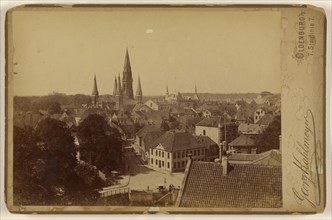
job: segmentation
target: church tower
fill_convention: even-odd
[[[133,81],[131,67],[128,50],[127,48],[126,53],[124,65],[122,80],[122,85],[123,95],[129,98],[130,99],[134,99],[133,90]]]
[[[137,103],[139,104],[143,104],[143,97],[141,85],[140,78],[138,75],[138,83],[136,95]]]
[[[166,86],[166,96],[168,96],[169,95],[168,84]]]
[[[113,96],[116,96],[118,89],[117,82],[117,78],[115,75],[114,87],[113,92]]]
[[[99,97],[99,94],[97,85],[96,74],[94,77],[94,81],[92,95],[92,106],[94,107],[98,107],[99,101],[98,103],[99,99],[98,101]]]
[[[195,90],[194,99],[198,101],[200,100],[197,92],[197,87],[195,83]]]
[[[117,95],[118,100],[116,101],[118,101],[117,104],[117,108],[118,110],[122,109],[123,105],[123,91],[121,87],[121,84],[120,75],[118,75],[117,92],[116,97]]]

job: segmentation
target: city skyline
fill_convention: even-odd
[[[19,96],[44,95],[54,92],[70,94],[91,94],[94,76],[96,74],[100,95],[112,94],[115,76],[122,75],[126,49],[128,48],[132,67],[134,92],[137,87],[137,79],[140,75],[143,95],[164,95],[167,84],[170,93],[179,92],[185,93],[194,91],[195,83],[198,88],[198,93],[242,93],[268,91],[275,93],[280,93],[280,58],[279,37],[280,14],[268,12],[237,12],[236,20],[231,10],[226,13],[213,13],[203,10],[193,10],[185,16],[179,11],[151,11],[147,9],[136,10],[134,14],[129,8],[120,13],[106,10],[90,17],[92,11],[78,11],[69,14],[64,11],[44,11],[18,12],[14,14],[14,30],[15,34],[13,39],[15,47],[14,62],[14,94]]]

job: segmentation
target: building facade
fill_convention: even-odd
[[[149,165],[154,168],[171,172],[184,171],[187,162],[190,157],[194,160],[199,161],[205,161],[205,153],[208,146],[200,143],[197,140],[194,136],[186,132],[178,132],[170,131],[165,133],[154,142],[151,147],[149,153]]]

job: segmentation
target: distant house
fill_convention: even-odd
[[[147,124],[155,125],[159,127],[162,125],[163,121],[169,121],[170,115],[170,110],[166,109],[162,110],[154,111],[150,111],[146,113],[145,112],[146,119]]]
[[[151,145],[157,138],[161,136],[163,132],[161,131],[160,127],[157,127],[153,125],[146,125],[138,131],[135,135],[134,149],[137,154],[140,155],[143,161],[147,161],[149,152],[149,149]]]
[[[170,116],[177,118],[177,117],[184,116],[185,114],[185,108],[177,105],[175,105],[171,107],[170,112]]]
[[[204,119],[201,117],[182,116],[178,118],[177,121],[179,121],[181,128],[186,131],[192,134],[195,134],[195,128],[196,124],[200,122],[200,121]]]
[[[258,154],[249,154],[243,153],[239,154],[235,153],[229,155],[228,160],[230,164],[253,164],[269,166],[281,166],[281,154],[279,150],[274,149]]]
[[[134,112],[135,111],[147,112],[152,110],[151,108],[144,104],[137,104],[133,107],[132,111]]]
[[[192,108],[185,107],[184,110],[184,116],[190,117],[194,117],[198,116],[198,112]]]
[[[28,126],[34,128],[36,128],[39,123],[39,122],[48,117],[48,115],[45,115],[40,112],[36,113],[36,112],[29,111],[25,113],[21,112],[17,113],[15,113],[14,118],[14,125],[22,128]]]
[[[180,132],[168,131],[155,140],[151,145],[149,156],[149,165],[154,168],[160,169],[171,172],[181,171],[185,169],[187,161],[190,155],[192,156],[193,160],[201,161],[205,160],[205,152],[208,147],[211,143],[207,141],[205,142],[201,142],[192,135],[186,132]]]
[[[256,124],[265,114],[265,110],[262,108],[258,108],[254,113],[254,123]]]
[[[111,119],[113,122],[117,122],[120,125],[133,125],[133,121],[131,117],[131,115],[128,111],[120,110],[114,113],[113,114],[111,118]]]
[[[273,121],[274,117],[275,116],[271,113],[268,113],[266,114],[257,121],[257,124],[264,127],[270,126],[268,125]]]
[[[185,171],[185,175],[182,186],[176,201],[176,206],[184,207],[217,208],[282,208],[282,174],[280,166],[265,166],[253,164],[229,164],[226,156],[220,163],[216,162],[206,162],[189,160]]]
[[[241,123],[238,128],[239,135],[240,134],[261,134],[263,131],[263,127],[258,124],[246,123]]]
[[[159,110],[159,104],[156,102],[150,99],[144,103],[146,106],[155,111]]]
[[[229,144],[230,150],[231,150],[236,153],[249,153],[256,154],[257,150],[257,146],[255,140],[256,134],[241,134],[241,135],[231,142]]]
[[[228,118],[224,121],[223,117],[219,116],[214,116],[216,117],[208,117],[203,119],[203,120],[196,124],[195,129],[195,134],[198,135],[206,136],[210,137],[213,141],[219,144],[220,143],[224,141],[225,141],[225,130],[226,132],[226,141],[229,142],[233,140],[238,136],[237,125],[229,119]]]

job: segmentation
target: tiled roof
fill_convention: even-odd
[[[275,166],[281,166],[281,155],[280,151],[276,150],[271,150],[266,152],[259,154],[261,155],[263,155],[252,162],[254,164],[264,165]]]
[[[234,165],[229,165],[229,173],[225,176],[222,175],[223,166],[219,163],[195,161],[191,161],[188,165],[186,170],[187,174],[185,177],[183,187],[177,202],[180,207],[193,207],[246,208],[282,208],[282,182],[281,167],[265,166],[260,166],[251,164],[247,165],[240,164]]]
[[[163,146],[166,151],[171,152],[185,150],[198,148],[203,147],[207,147],[207,145],[198,142],[194,136],[189,133],[185,132],[181,132],[169,131],[165,133],[152,143],[150,147],[154,148],[160,144]]]
[[[144,138],[148,133],[156,131],[160,131],[162,130],[158,127],[153,125],[147,125],[145,126],[139,130],[136,134],[137,136],[142,137]]]
[[[194,137],[196,138],[196,139],[199,143],[204,145],[207,146],[217,145],[218,144],[214,142],[210,137],[206,136],[203,136],[199,135]]]
[[[163,132],[159,130],[160,131],[152,131],[147,133],[143,139],[145,148],[144,150],[147,151],[151,148],[151,144],[163,134]]]
[[[253,146],[257,145],[255,143],[255,135],[249,134],[242,134],[230,143],[228,144],[231,146],[239,146],[244,147],[249,146],[247,147],[252,146]]]
[[[218,127],[219,121],[222,125],[224,122],[224,118],[220,116],[215,116],[213,117],[208,117],[204,119],[198,123],[197,122],[196,126],[213,127]],[[226,123],[230,123],[230,120],[228,119],[226,119]]]
[[[262,125],[268,125],[272,122],[274,118],[273,114],[272,114],[268,113],[270,114],[265,114],[257,123],[257,124]]]
[[[273,149],[259,154],[236,153],[229,155],[228,159],[230,164],[242,163],[253,164],[262,165],[277,166],[281,166],[281,153],[277,150]]]

